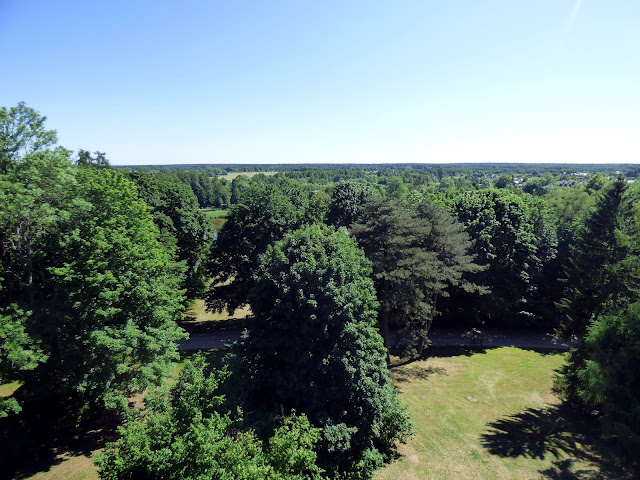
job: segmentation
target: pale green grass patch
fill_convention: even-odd
[[[231,315],[226,312],[218,313],[210,312],[206,310],[205,300],[201,299],[195,299],[186,313],[186,320],[190,322],[204,322],[246,318],[248,316],[252,314],[249,306],[237,309]]]
[[[377,480],[406,479],[474,479],[607,478],[601,471],[606,461],[590,447],[579,443],[588,437],[563,418],[558,407],[560,402],[552,390],[555,372],[565,361],[564,354],[509,348],[468,351],[432,347],[430,358],[403,365],[397,360],[391,368],[391,374],[415,425],[414,436],[400,450],[401,457],[375,475]],[[584,476],[568,476],[579,470]]]
[[[234,180],[237,176],[243,175],[248,177],[252,177],[259,174],[262,174],[266,176],[271,176],[276,174],[278,172],[234,172],[232,173],[228,173],[224,175],[220,176],[218,176],[218,178],[225,179],[230,182]]]

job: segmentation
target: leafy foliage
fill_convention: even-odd
[[[295,183],[285,179],[268,179],[263,176],[256,176],[251,179],[250,187],[242,194],[241,203],[233,206],[227,217],[227,221],[218,233],[211,264],[212,287],[208,294],[207,305],[211,310],[232,312],[237,308],[246,305],[248,294],[254,283],[253,276],[260,255],[265,252],[268,246],[288,233],[304,225],[319,221],[324,215],[323,205],[317,196]]]
[[[146,410],[142,412],[132,411],[126,426],[119,429],[120,438],[109,445],[96,461],[100,468],[100,477],[106,480],[147,479],[203,480],[212,478],[234,480],[275,480],[320,479],[321,470],[315,465],[316,455],[312,449],[319,438],[319,429],[311,427],[305,415],[287,417],[283,424],[274,431],[265,448],[253,433],[237,430],[242,419],[240,410],[234,415],[223,410],[224,397],[217,394],[219,380],[215,374],[206,374],[203,357],[198,357],[192,362],[187,360],[177,382],[168,393],[161,390],[149,394],[145,400]]]
[[[0,108],[0,173],[6,174],[11,166],[18,163],[28,155],[46,150],[57,142],[57,136],[55,130],[46,130],[44,124],[46,117],[41,115],[33,109],[26,106],[25,102],[21,102],[16,106],[9,109],[5,107]]]
[[[168,248],[175,246],[176,250],[176,260],[185,264],[186,270],[180,285],[186,292],[187,297],[194,298],[204,292],[206,280],[206,264],[213,241],[213,232],[210,224],[200,211],[196,197],[186,185],[161,180],[157,176],[142,172],[133,172],[129,175],[136,184],[140,198],[151,208],[154,221],[159,228],[163,239],[170,244]]]
[[[331,200],[327,212],[327,223],[336,227],[343,226],[348,227],[352,224],[360,219],[364,213],[364,204],[371,198],[375,196],[375,192],[370,185],[352,180],[341,182],[335,185],[332,190]]]
[[[159,233],[145,204],[137,199],[136,187],[121,174],[111,170],[81,169],[77,172],[78,198],[70,210],[68,219],[52,241],[59,249],[57,254],[51,254],[52,264],[48,269],[52,290],[46,300],[48,310],[55,313],[54,318],[42,319],[41,329],[52,347],[49,360],[38,380],[39,386],[46,388],[55,383],[57,391],[78,396],[81,401],[79,412],[93,405],[101,398],[112,401],[157,384],[167,375],[171,363],[177,356],[175,342],[184,336],[175,323],[182,313],[182,299],[170,254],[158,240]]]
[[[374,328],[377,302],[370,275],[372,266],[344,231],[335,232],[327,227],[315,225],[296,230],[268,248],[261,257],[250,299],[252,309],[261,320],[249,329],[248,335],[235,349],[237,370],[233,380],[248,410],[259,418],[290,409],[306,414],[312,423],[323,428],[322,440],[318,447],[320,465],[332,475],[339,474],[355,478],[368,478],[377,467],[393,455],[396,440],[403,440],[409,431],[409,420],[388,377],[382,340]]]
[[[374,199],[366,204],[363,220],[353,225],[353,232],[373,266],[373,277],[380,304],[380,318],[381,330],[387,346],[390,322],[400,327],[408,338],[408,344],[413,346],[418,339],[420,355],[425,344],[428,331],[437,312],[437,301],[439,296],[449,296],[449,288],[459,288],[470,292],[479,290],[468,276],[483,270],[473,262],[473,256],[467,253],[471,245],[461,225],[437,206],[428,200],[423,201],[414,213],[400,203],[384,199]]]
[[[519,196],[504,190],[487,189],[475,191],[468,191],[454,197],[444,198],[446,202],[465,227],[473,242],[473,252],[480,264],[488,265],[488,269],[478,277],[478,283],[491,287],[492,295],[487,297],[465,296],[456,298],[456,303],[474,307],[475,313],[467,311],[466,316],[486,317],[494,322],[506,325],[529,325],[536,321],[536,308],[541,297],[538,293],[539,286],[544,283],[542,273],[546,264],[556,257],[557,237],[552,218],[542,202]]]
[[[40,363],[46,360],[46,356],[32,337],[27,334],[25,326],[29,313],[20,309],[14,304],[0,311],[0,384],[19,378],[20,372],[34,369]],[[9,414],[18,412],[22,409],[15,398],[0,398],[0,418],[5,417]]]
[[[577,374],[579,380],[578,393],[581,399],[589,408],[601,410],[603,424],[606,431],[616,436],[621,444],[632,453],[636,453],[640,445],[640,372],[637,367],[640,362],[640,304],[636,303],[623,310],[601,316],[590,326],[585,337],[586,361]]]
[[[618,295],[619,289],[623,287],[624,279],[612,275],[612,271],[609,267],[625,258],[625,252],[616,239],[616,232],[618,225],[618,215],[627,182],[621,177],[618,181],[609,186],[598,200],[595,209],[587,217],[577,240],[572,249],[566,273],[565,297],[558,303],[558,308],[565,316],[559,331],[567,338],[573,336],[583,338],[591,321],[606,309],[614,295]]]

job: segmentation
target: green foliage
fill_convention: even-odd
[[[458,288],[469,292],[478,291],[478,287],[470,281],[469,275],[483,270],[473,262],[473,256],[467,253],[471,245],[461,225],[428,199],[419,204],[413,213],[402,204],[384,199],[376,199],[366,204],[364,219],[359,223],[353,225],[353,233],[373,264],[373,277],[380,304],[380,318],[381,330],[387,346],[390,321],[401,328],[407,338],[408,345],[414,345],[417,339],[419,343],[418,353],[421,353],[434,317],[438,314],[437,303],[438,297],[449,295],[449,289]]]
[[[248,335],[235,349],[236,359],[233,381],[241,400],[258,419],[291,409],[306,414],[312,423],[323,428],[323,436],[318,449],[320,465],[332,474],[353,478],[368,478],[377,467],[392,457],[396,441],[404,439],[409,429],[409,421],[388,376],[382,340],[374,328],[377,303],[370,275],[371,267],[361,251],[343,230],[336,232],[324,226],[314,225],[297,230],[269,247],[261,257],[250,299],[252,309],[260,320],[250,328]]]
[[[586,360],[583,367],[578,370],[577,374],[579,381],[578,394],[585,405],[590,408],[600,410],[605,431],[616,436],[619,442],[630,452],[635,453],[640,446],[640,371],[637,367],[640,363],[640,304],[634,303],[624,310],[601,316],[589,327],[585,338]]]
[[[476,255],[478,263],[488,265],[488,269],[478,277],[478,283],[491,287],[491,297],[464,296],[455,298],[455,304],[466,306],[466,317],[485,317],[494,322],[512,326],[527,326],[540,320],[539,307],[544,298],[539,293],[540,285],[545,283],[544,266],[556,257],[557,239],[553,218],[542,202],[528,196],[522,197],[504,190],[487,189],[467,192],[443,199],[463,224],[473,241],[472,253]]]
[[[15,304],[0,310],[0,385],[20,377],[21,371],[33,370],[40,363],[46,360],[46,356],[40,347],[26,331],[25,325],[30,313],[19,309]],[[15,398],[0,398],[0,418],[5,417],[9,414],[18,412],[22,409]]]
[[[602,191],[609,183],[609,180],[602,173],[598,172],[590,176],[589,180],[585,186],[586,191],[590,193]]]
[[[510,175],[506,174],[502,174],[496,181],[493,185],[497,188],[503,189],[512,188],[513,186],[513,179]]]
[[[204,214],[200,211],[197,199],[187,185],[161,180],[158,176],[143,172],[132,172],[130,176],[137,186],[139,196],[151,208],[154,221],[159,228],[163,239],[176,247],[176,260],[184,263],[186,270],[179,286],[186,290],[187,298],[194,298],[204,292],[206,280],[206,265],[213,241],[213,233],[211,225]]]
[[[611,268],[626,256],[625,250],[616,240],[616,232],[618,228],[618,215],[627,181],[621,178],[608,187],[598,200],[595,208],[586,219],[575,243],[571,249],[570,257],[566,270],[565,295],[557,304],[559,311],[565,316],[559,330],[567,339],[572,336],[583,338],[590,323],[593,319],[608,308],[624,287],[624,279],[611,274]]]
[[[405,198],[408,193],[408,187],[404,183],[401,177],[393,176],[387,180],[386,185],[386,193],[388,197],[398,200]]]
[[[182,314],[182,295],[178,287],[179,278],[170,254],[159,241],[159,233],[145,204],[138,199],[134,184],[119,173],[106,169],[80,169],[76,176],[78,180],[77,198],[69,210],[69,217],[51,243],[57,247],[57,253],[52,254],[48,280],[51,291],[45,303],[53,318],[41,318],[41,331],[45,332],[49,343],[56,346],[37,381],[41,389],[53,388],[61,394],[74,395],[80,402],[77,412],[81,413],[103,399],[110,403],[157,384],[167,375],[172,361],[177,358],[176,343],[184,335],[175,322]]]
[[[249,188],[243,193],[241,203],[233,206],[227,217],[227,221],[219,232],[213,252],[210,271],[213,281],[207,300],[207,307],[218,312],[226,310],[230,313],[247,303],[247,296],[254,283],[253,276],[260,255],[265,252],[268,246],[288,233],[304,225],[319,221],[325,216],[322,201],[308,190],[287,179],[269,179],[263,176],[256,176],[251,179]]]
[[[6,368],[2,375],[23,379],[25,384],[20,390],[36,409],[39,402],[50,406],[58,399],[65,399],[67,412],[77,420],[89,409],[106,400],[113,401],[134,391],[141,391],[164,378],[176,353],[175,341],[184,336],[174,322],[182,313],[182,296],[177,284],[179,271],[171,260],[171,253],[158,241],[159,235],[146,206],[138,200],[134,185],[120,174],[108,169],[73,168],[66,152],[46,150],[25,156],[0,177],[0,253],[2,285],[0,304],[7,327],[23,350],[37,352],[36,342],[44,353],[35,356],[45,361],[26,371],[17,365],[9,372]],[[23,314],[6,316],[8,307]]]
[[[348,227],[353,223],[359,220],[364,212],[364,206],[367,201],[375,196],[373,188],[368,184],[352,180],[337,183],[332,189],[331,200],[328,208],[326,221],[329,224],[337,227],[342,226]]]
[[[82,149],[80,149],[77,154],[76,165],[80,167],[108,168],[109,168],[110,164],[104,152],[100,152],[98,151],[94,152],[95,156],[93,158],[90,152]]]
[[[55,130],[45,130],[44,124],[46,117],[42,116],[32,108],[26,106],[25,102],[21,102],[16,106],[9,109],[5,107],[0,108],[0,173],[6,174],[11,165],[18,163],[27,156],[47,149],[56,143],[57,139]]]
[[[224,397],[217,395],[219,379],[215,374],[207,374],[203,357],[197,357],[192,361],[187,361],[176,383],[169,392],[161,390],[149,394],[145,400],[146,410],[142,412],[132,411],[126,426],[119,429],[120,437],[116,442],[109,444],[96,461],[100,469],[100,477],[107,480],[150,479],[203,480],[207,479],[252,480],[319,479],[321,472],[315,464],[316,456],[312,449],[319,438],[319,430],[312,427],[304,415],[288,417],[274,432],[265,448],[252,432],[243,432],[238,429],[241,419],[240,410],[233,415],[223,409]]]

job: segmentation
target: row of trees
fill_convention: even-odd
[[[571,247],[566,271],[564,297],[556,304],[564,316],[559,331],[562,335],[579,341],[579,346],[571,352],[561,383],[565,399],[573,406],[584,411],[598,411],[605,432],[613,434],[628,451],[635,452],[640,446],[640,376],[636,368],[640,357],[640,306],[637,301],[640,284],[640,212],[637,201],[638,193],[636,186],[630,187],[621,176],[617,181],[605,187],[592,213],[579,228],[575,242]]]
[[[76,425],[107,406],[122,415],[119,439],[107,447],[98,461],[102,478],[351,478],[369,478],[378,466],[392,458],[397,444],[409,434],[410,422],[389,379],[382,340],[375,329],[377,301],[370,274],[371,265],[349,234],[319,225],[327,202],[287,179],[258,183],[236,193],[244,203],[235,208],[216,248],[240,246],[237,257],[229,256],[232,276],[223,278],[246,287],[241,291],[261,320],[235,349],[227,377],[224,369],[211,372],[201,359],[187,364],[174,386],[165,383],[177,354],[177,341],[186,335],[175,323],[183,316],[185,295],[199,295],[210,272],[223,271],[218,259],[204,271],[212,232],[200,213],[192,189],[144,172],[121,173],[110,168],[103,154],[73,153],[55,146],[55,132],[44,130],[44,117],[22,104],[10,111],[2,110],[2,154],[7,159],[0,180],[0,287],[0,382],[17,381],[22,384],[14,396],[1,402],[2,465],[8,465],[47,429]],[[20,135],[51,139],[13,154],[8,149],[11,129],[20,124],[32,125]],[[297,336],[301,327],[306,339],[295,348],[275,340]],[[131,408],[129,398],[146,391],[145,409]],[[265,214],[260,206],[268,205],[283,216]]]
[[[422,354],[434,319],[443,314],[508,326],[556,325],[564,336],[580,339],[580,347],[572,352],[564,379],[565,398],[586,409],[599,409],[607,427],[629,446],[640,446],[637,379],[629,370],[638,359],[638,233],[637,189],[628,187],[623,177],[610,184],[602,177],[576,195],[540,197],[505,188],[441,189],[411,188],[397,175],[371,185],[358,176],[317,191],[285,177],[237,177],[228,192],[233,206],[215,242],[192,181],[202,184],[198,172],[162,174],[113,171],[103,153],[71,152],[55,146],[56,133],[44,128],[44,118],[22,103],[0,112],[0,381],[22,381],[17,396],[0,401],[0,417],[16,412],[3,430],[19,446],[14,434],[28,423],[46,425],[46,414],[76,423],[101,406],[116,407],[124,416],[119,438],[99,460],[103,478],[285,478],[367,478],[393,455],[396,442],[407,438],[411,425],[385,370],[391,326],[412,354]],[[246,336],[233,349],[225,370],[210,371],[201,359],[188,365],[173,388],[164,384],[184,332],[175,324],[183,315],[185,299],[206,294],[209,309],[231,311],[248,304],[256,318]],[[127,398],[148,390],[144,410],[130,409]],[[577,206],[585,197],[595,204],[593,211]]]

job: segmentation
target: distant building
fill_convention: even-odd
[[[562,187],[572,187],[576,185],[576,181],[560,180],[562,181],[558,181],[557,184]]]

